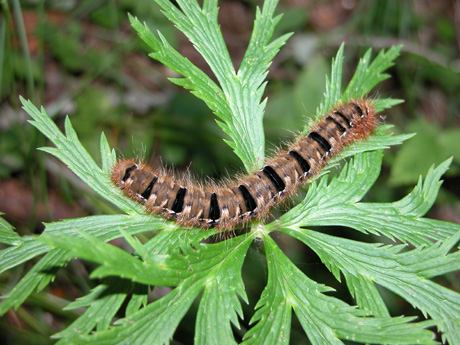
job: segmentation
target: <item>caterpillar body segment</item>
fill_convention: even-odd
[[[168,175],[164,169],[152,167],[129,159],[119,161],[113,169],[112,180],[125,194],[144,205],[150,212],[170,218],[187,227],[216,228],[227,230],[264,216],[269,212],[271,208],[293,194],[309,178],[317,174],[333,155],[337,155],[346,145],[370,135],[377,126],[379,121],[371,104],[366,99],[343,104],[324,116],[313,126],[307,135],[299,137],[287,148],[268,160],[259,170],[224,185],[202,185]]]

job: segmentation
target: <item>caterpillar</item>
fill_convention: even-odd
[[[216,228],[227,230],[246,223],[254,219],[266,216],[272,207],[290,196],[310,178],[319,172],[332,156],[337,155],[346,145],[370,135],[377,126],[379,121],[370,102],[363,99],[339,105],[313,125],[309,133],[294,140],[287,148],[265,162],[262,168],[237,180],[220,185],[197,185],[184,178],[171,177],[163,168],[154,168],[130,159],[121,160],[113,167],[112,180],[127,196],[143,204],[150,212],[171,219],[186,227]]]

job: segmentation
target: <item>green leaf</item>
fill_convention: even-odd
[[[391,47],[388,51],[381,50],[375,59],[371,63],[371,49],[368,50],[360,61],[351,80],[342,94],[342,72],[344,44],[342,44],[332,62],[332,67],[331,78],[326,77],[326,90],[323,101],[318,108],[316,114],[317,119],[328,112],[341,101],[345,103],[355,99],[360,99],[368,97],[369,92],[379,83],[388,78],[389,74],[381,73],[392,66],[399,53],[403,45]],[[378,99],[376,100],[371,100],[376,111],[378,112],[402,102],[402,100],[386,99]],[[306,133],[311,124],[309,122],[302,133]]]
[[[460,294],[439,285],[423,277],[423,272],[438,269],[444,262],[454,269],[458,269],[458,262],[454,268],[451,263],[458,260],[458,253],[440,256],[434,261],[431,255],[425,255],[425,250],[416,249],[405,253],[399,253],[404,246],[382,246],[354,241],[299,228],[291,228],[281,230],[302,241],[315,251],[326,266],[339,278],[341,272],[347,280],[349,276],[360,279],[364,278],[372,281],[392,291],[405,299],[424,313],[430,315],[451,344],[460,343]],[[460,231],[455,236],[454,240],[450,240],[450,245],[456,243],[460,237]],[[445,252],[451,248],[442,247]],[[449,255],[454,255],[451,261]],[[442,268],[439,273],[445,273]],[[417,273],[422,266],[422,271]]]
[[[284,327],[290,323],[291,307],[296,314],[304,330],[312,344],[343,344],[338,338],[362,342],[381,344],[393,343],[404,344],[435,344],[432,333],[424,329],[428,324],[407,323],[413,318],[397,318],[383,317],[365,318],[366,313],[355,308],[336,298],[331,297],[324,294],[332,289],[316,283],[303,274],[281,251],[271,238],[267,236],[264,240],[266,249],[268,269],[268,283],[257,306],[260,307],[250,322],[259,321],[245,336],[245,344],[287,344],[289,340],[289,330]]]
[[[352,205],[359,201],[367,192],[372,186],[379,175],[382,156],[382,151],[375,151],[363,153],[358,155],[347,164],[343,168],[341,173],[328,184],[327,178],[320,179],[319,184],[313,183],[308,190],[306,197],[303,201],[280,218],[276,223],[272,223],[273,227],[296,226],[300,226],[315,225],[312,219],[320,221],[320,219],[326,217],[326,213],[335,218],[335,213],[329,210],[335,206],[342,208],[349,204]],[[332,224],[328,218],[324,218],[324,224]]]
[[[240,303],[236,295],[236,291],[245,300],[247,299],[241,277],[241,268],[248,248],[252,240],[253,236],[241,236],[228,241],[210,245],[201,245],[199,250],[188,247],[184,253],[184,258],[189,264],[190,276],[185,279],[173,290],[165,296],[156,301],[118,321],[116,326],[106,331],[96,331],[91,335],[78,337],[78,339],[72,339],[72,343],[77,344],[95,343],[100,344],[119,344],[123,343],[138,344],[161,344],[168,343],[172,336],[176,327],[199,293],[204,289],[203,297],[199,307],[203,312],[199,312],[197,324],[197,342],[207,344],[212,343],[223,344],[228,339],[232,344],[234,340],[231,332],[230,321],[237,325],[237,314],[242,315]],[[217,306],[213,304],[209,304],[216,300],[222,309],[214,310]],[[215,325],[210,330],[208,321]],[[212,310],[207,310],[211,306]]]
[[[45,234],[55,236],[77,236],[76,231],[81,231],[106,241],[112,240],[121,236],[120,229],[128,229],[130,234],[140,233],[155,230],[159,230],[170,227],[171,223],[167,223],[163,219],[142,215],[129,216],[125,215],[104,215],[102,216],[93,216],[67,220],[46,224]],[[16,266],[39,255],[47,252],[50,248],[35,237],[26,236],[22,238],[23,240],[20,246],[10,247],[0,251],[2,260],[0,262],[0,272]]]
[[[109,144],[106,137],[104,133],[101,133],[100,144],[100,148],[102,164],[102,170],[106,173],[111,173],[111,171],[113,167],[116,163],[116,155],[114,150],[110,148]]]
[[[31,237],[24,236],[19,244],[19,245],[6,248],[7,249],[0,250],[0,273],[20,264],[48,251],[49,247],[37,241],[35,238]]]
[[[373,282],[369,279],[360,275],[355,276],[351,275],[347,277],[346,282],[350,292],[356,300],[357,304],[360,308],[365,310],[369,312],[369,314],[374,315],[380,317],[390,317],[390,314],[385,304],[376,287]],[[337,270],[336,277],[338,277]]]
[[[400,99],[395,99],[387,98],[381,99],[383,98],[379,99],[373,99],[372,102],[376,112],[378,113],[384,110],[385,109],[387,109],[399,104],[403,103],[404,101]]]
[[[283,278],[279,263],[274,256],[267,253],[268,275],[268,280],[264,290],[259,300],[256,305],[256,311],[251,319],[250,324],[257,323],[245,333],[243,345],[262,344],[288,344],[290,337],[290,327],[292,316],[291,305],[286,301],[287,291],[287,286],[283,282]],[[268,241],[271,241],[267,236],[264,240],[266,249],[268,246]]]
[[[21,244],[22,240],[20,236],[16,233],[14,232],[14,228],[5,220],[2,218],[0,218],[0,243],[16,246],[20,244]],[[0,216],[4,214],[0,212]]]
[[[187,79],[172,79],[175,83],[187,89],[207,103],[216,116],[222,120],[217,122],[224,132],[230,136],[231,141],[225,140],[241,160],[248,172],[260,167],[264,160],[264,150],[265,146],[262,121],[265,104],[262,98],[265,87],[264,80],[271,60],[290,35],[285,35],[271,42],[274,29],[281,17],[273,17],[278,0],[265,0],[262,10],[257,10],[253,34],[238,73],[235,71],[217,21],[217,1],[204,1],[202,9],[195,0],[190,1],[178,0],[179,9],[167,0],[156,0],[170,21],[187,36],[208,64],[219,83],[220,87],[189,61],[176,52],[158,32],[159,39],[144,25],[134,18],[129,19],[141,38],[155,51],[151,56],[185,77]]]
[[[29,296],[36,288],[38,292],[45,287],[55,276],[55,271],[56,267],[61,267],[67,263],[70,259],[64,251],[60,250],[53,250],[48,253],[34,265],[30,271],[2,298],[4,299],[0,304],[0,315],[5,314],[9,309],[13,308],[17,309]]]
[[[198,231],[185,231],[181,228],[169,229],[171,230],[165,229],[156,235],[144,245],[146,251],[158,254],[179,254],[187,251],[190,246],[197,248],[203,240],[208,238],[215,234],[219,230],[211,229],[206,230],[202,229]]]
[[[111,245],[83,233],[79,233],[86,239],[84,240],[73,238],[71,242],[66,238],[45,235],[41,237],[42,241],[56,248],[67,250],[73,256],[93,261],[102,265],[91,273],[91,278],[101,278],[111,276],[117,276],[128,279],[138,283],[165,286],[174,286],[178,284],[181,279],[189,275],[187,262],[180,256],[172,257],[157,255],[147,258],[141,261],[118,247]]]
[[[381,50],[375,59],[370,64],[371,58],[371,49],[369,49],[361,59],[351,80],[345,90],[342,96],[342,101],[345,101],[353,99],[359,99],[364,97],[379,83],[389,78],[391,76],[382,72],[394,65],[393,61],[398,57],[403,45],[390,47],[389,51]]]
[[[82,335],[77,338],[71,339],[71,344],[96,344],[100,345],[117,344],[124,344],[141,345],[146,344],[157,345],[161,345],[169,343],[179,322],[190,307],[192,303],[197,297],[202,288],[203,282],[201,280],[187,284],[183,284],[181,288],[174,289],[165,296],[123,319],[116,322],[117,326],[113,327],[106,331],[98,331],[86,336]]]
[[[43,107],[39,110],[30,102],[20,97],[24,110],[34,119],[29,121],[33,125],[47,137],[52,141],[56,148],[45,148],[44,150],[54,155],[64,163],[84,182],[93,190],[101,196],[115,205],[127,213],[146,213],[142,206],[130,199],[125,197],[120,189],[115,186],[111,181],[107,172],[103,172],[84,148],[81,144],[76,133],[73,128],[69,118],[66,118],[65,125],[66,135],[63,135],[58,128],[52,121]],[[107,147],[104,143],[100,146],[103,149],[102,156],[106,154]],[[114,161],[110,159],[110,164]],[[109,162],[107,160],[104,164]]]
[[[13,307],[17,308],[37,287],[39,291],[44,288],[55,276],[57,269],[65,265],[70,259],[67,252],[62,250],[50,250],[50,247],[33,237],[23,237],[23,243],[19,246],[6,248],[0,252],[0,267],[2,271],[18,265],[46,252],[51,251],[36,264],[4,298],[0,305],[0,316]],[[117,215],[112,216],[95,216],[68,220],[52,223],[47,225],[44,233],[49,236],[66,238],[67,242],[72,243],[73,239],[77,236],[77,230],[98,238],[104,241],[109,241],[121,236],[120,229],[126,229],[131,234],[139,233],[163,228],[165,224],[163,220],[148,216],[139,215],[135,216]]]
[[[65,329],[60,332],[52,336],[56,339],[62,339],[58,344],[68,343],[68,340],[83,334],[88,334],[96,327],[100,330],[104,330],[108,329],[110,322],[120,308],[127,297],[132,284],[128,280],[110,279],[104,283],[99,285],[95,288],[87,295],[81,298],[75,302],[68,305],[66,309],[71,309],[87,307],[84,313],[76,320]]]
[[[331,78],[326,75],[326,89],[324,97],[324,101],[320,105],[316,113],[317,117],[325,114],[331,110],[339,101],[341,99],[342,81],[342,73],[343,59],[344,45],[343,42],[337,52],[336,57],[332,59]],[[308,128],[304,128],[304,132],[308,131]]]
[[[402,200],[392,203],[365,203],[359,202],[372,185],[379,174],[381,161],[381,153],[379,151],[359,154],[349,163],[345,166],[340,175],[328,184],[326,179],[322,179],[319,184],[312,184],[305,199],[298,205],[281,217],[277,222],[273,222],[270,226],[273,230],[287,227],[294,228],[302,226],[346,226],[367,233],[382,234],[392,239],[396,238],[414,245],[432,244],[431,240],[443,240],[453,235],[460,229],[460,225],[424,218],[420,218],[433,203],[440,185],[439,178],[449,166],[450,160],[446,161],[437,168],[431,170],[426,179],[426,184],[421,180],[412,193]]]
[[[128,303],[126,309],[126,315],[129,316],[133,314],[139,310],[147,305],[148,301],[148,286],[139,284],[135,284],[133,289],[131,298]]]
[[[430,278],[455,271],[460,270],[460,251],[450,252],[453,247],[457,244],[460,239],[460,231],[443,242],[439,242],[429,247],[419,247],[398,257],[398,262],[405,266],[407,270],[420,276],[426,278]]]
[[[420,176],[417,184],[410,194],[398,202],[393,203],[393,207],[403,214],[418,217],[424,216],[427,213],[434,203],[442,183],[440,179],[450,166],[452,159],[448,159],[435,168],[433,164],[429,170],[424,182],[421,176]]]
[[[371,136],[363,140],[355,142],[344,149],[339,155],[332,158],[329,164],[333,164],[336,162],[345,158],[350,157],[362,152],[380,150],[387,149],[392,146],[401,144],[413,136],[413,134],[404,134],[395,136],[391,133],[388,133],[388,130],[392,128],[392,125],[383,125],[378,127]]]
[[[248,238],[243,241],[240,240],[236,241],[234,251],[220,264],[215,266],[215,271],[208,275],[208,280],[201,299],[198,311],[195,332],[195,344],[211,345],[212,344],[237,344],[234,338],[230,321],[239,329],[239,324],[238,317],[243,318],[243,312],[237,294],[248,304],[248,301],[241,275],[241,271],[246,254],[252,239]]]
[[[267,72],[272,60],[292,34],[287,34],[280,37],[270,43],[274,30],[281,19],[281,15],[273,17],[278,1],[265,1],[261,12],[257,6],[253,31],[251,37],[249,44],[237,75],[242,79],[250,81],[250,86],[258,89],[264,85]]]

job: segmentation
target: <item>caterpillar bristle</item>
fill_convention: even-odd
[[[255,219],[261,219],[267,216],[272,207],[294,194],[309,178],[318,174],[330,158],[340,153],[343,148],[353,142],[365,138],[375,130],[379,122],[371,103],[366,100],[357,100],[338,106],[312,125],[307,135],[299,136],[284,150],[279,150],[275,156],[267,160],[260,169],[254,172],[220,184],[213,181],[195,182],[188,176],[177,177],[162,167],[154,168],[131,159],[124,159],[118,162],[113,169],[112,180],[127,196],[141,203],[151,212],[173,220],[186,227],[217,228],[225,231],[244,225]]]

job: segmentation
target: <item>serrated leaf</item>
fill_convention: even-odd
[[[347,285],[350,292],[355,298],[358,306],[362,309],[366,310],[372,315],[380,317],[390,317],[390,314],[387,308],[374,283],[369,279],[360,275],[357,276],[349,275],[346,280]],[[340,274],[338,269],[335,275]]]
[[[361,99],[367,97],[370,91],[379,83],[390,76],[381,72],[392,66],[394,60],[398,55],[403,46],[396,46],[392,47],[387,51],[381,50],[375,59],[371,62],[371,50],[369,49],[361,59],[350,82],[342,95],[342,73],[344,44],[342,44],[332,62],[331,80],[326,76],[326,90],[324,100],[318,108],[316,114],[316,118],[328,112],[341,101],[348,102],[354,99]],[[379,112],[394,105],[399,104],[401,100],[384,99],[386,100],[377,100],[373,101],[376,111]],[[309,128],[304,128],[305,133]]]
[[[324,101],[320,105],[317,110],[316,114],[320,116],[328,112],[334,106],[338,103],[341,97],[342,85],[342,73],[343,59],[344,45],[343,42],[337,52],[336,57],[332,61],[331,76],[330,80],[326,75],[326,90],[324,96]],[[309,129],[305,127],[304,132]]]
[[[331,182],[327,185],[327,178],[320,179],[319,184],[313,183],[308,190],[306,197],[303,201],[280,218],[276,223],[278,227],[288,226],[302,226],[311,225],[310,217],[318,218],[325,217],[326,213],[334,216],[335,212],[329,212],[334,205],[341,205],[337,207],[343,207],[343,204],[353,204],[359,201],[367,192],[372,186],[379,174],[382,155],[381,151],[361,153],[345,165],[339,176],[333,178]],[[323,222],[330,224],[327,218]],[[321,216],[316,214],[321,213]]]
[[[405,101],[401,99],[381,98],[380,99],[376,99],[372,100],[372,105],[373,105],[376,112],[379,113],[386,109],[390,108],[396,105],[400,104],[404,102]]]
[[[239,69],[238,75],[241,79],[250,81],[253,87],[258,88],[264,83],[268,68],[272,60],[279,50],[285,43],[292,34],[286,34],[269,43],[277,24],[281,19],[281,15],[274,17],[274,13],[277,7],[278,1],[265,1],[263,7],[262,11],[257,6],[253,30],[249,44]]]
[[[116,162],[116,155],[114,150],[110,148],[109,144],[106,137],[104,133],[101,133],[100,142],[100,149],[102,165],[102,171],[106,173],[110,173],[112,169]]]
[[[0,243],[6,244],[7,245],[18,246],[22,241],[21,237],[15,232],[13,227],[4,219],[0,217]],[[4,214],[0,212],[0,216]]]
[[[189,264],[191,275],[180,283],[177,287],[165,296],[123,319],[117,322],[118,326],[114,327],[107,331],[97,332],[89,336],[83,336],[76,339],[72,339],[72,343],[81,344],[91,342],[99,344],[161,344],[168,343],[173,334],[176,327],[192,303],[203,289],[208,289],[203,298],[205,307],[211,296],[206,294],[213,293],[213,296],[224,296],[215,289],[217,283],[220,288],[228,288],[225,298],[232,304],[224,306],[224,312],[219,314],[219,318],[214,320],[216,329],[225,329],[225,335],[229,335],[229,321],[236,322],[236,313],[241,313],[241,308],[235,294],[236,290],[246,300],[245,294],[241,291],[242,285],[240,273],[245,254],[253,238],[249,237],[239,237],[229,240],[230,243],[223,242],[211,245],[201,245],[201,251],[188,247],[184,254]],[[223,337],[220,332],[217,339],[209,339],[213,341],[219,341]],[[218,281],[222,277],[225,281]],[[203,339],[207,339],[206,333]]]
[[[410,194],[399,201],[393,203],[393,207],[399,210],[400,213],[406,215],[411,215],[415,217],[421,217],[425,215],[433,205],[435,201],[442,183],[441,178],[448,169],[453,159],[450,158],[443,162],[437,167],[431,166],[424,181],[422,177],[420,176],[417,184]]]
[[[131,280],[134,282],[145,284],[167,286],[176,286],[181,280],[189,275],[188,264],[181,256],[171,257],[160,255],[151,256],[154,260],[146,258],[142,261],[136,258],[118,247],[108,244],[89,235],[80,233],[86,239],[73,238],[72,241],[64,237],[56,237],[45,235],[40,238],[43,242],[60,249],[66,250],[70,255],[95,262],[102,265],[92,272],[91,277],[101,278],[111,276],[117,276]]]
[[[0,272],[3,272],[7,270],[31,259],[35,257],[48,251],[50,248],[42,243],[41,243],[35,239],[37,238],[24,236],[23,235],[21,243],[17,246],[10,247],[0,250]]]
[[[432,170],[427,177],[428,184],[416,187],[413,194],[402,200],[394,203],[363,203],[358,202],[372,185],[378,175],[380,168],[381,153],[377,152],[357,154],[354,159],[346,166],[340,175],[328,184],[324,178],[319,184],[313,184],[310,188],[304,201],[282,216],[279,221],[275,222],[270,225],[273,230],[284,227],[315,226],[346,226],[365,233],[372,233],[384,235],[391,239],[395,238],[414,245],[431,244],[431,240],[443,240],[453,235],[460,229],[459,225],[419,217],[421,213],[413,214],[414,209],[418,212],[426,210],[424,203],[432,203],[440,185],[433,182],[439,178],[448,166],[449,162],[445,162],[436,169]]]
[[[243,312],[237,294],[248,304],[248,301],[241,275],[241,271],[246,254],[252,239],[248,238],[243,241],[240,240],[236,241],[235,249],[223,263],[217,267],[213,273],[208,276],[208,281],[203,293],[200,303],[198,311],[195,332],[195,345],[201,344],[205,345],[236,344],[230,322],[240,329],[239,325],[238,316],[243,319]]]
[[[285,284],[283,284],[279,264],[277,261],[273,261],[272,255],[267,255],[268,271],[267,284],[261,296],[256,305],[256,311],[250,321],[253,326],[245,333],[242,345],[253,345],[285,344],[289,344],[290,334],[290,327],[292,316],[291,305],[285,301],[287,293]],[[264,241],[270,241],[267,237]]]
[[[56,267],[61,267],[67,263],[70,259],[65,251],[59,250],[53,250],[48,253],[34,265],[30,271],[2,298],[4,299],[0,304],[0,315],[5,314],[10,308],[18,308],[29,296],[34,290],[41,291],[55,276]]]
[[[345,101],[353,99],[359,99],[365,97],[376,85],[384,80],[389,78],[388,74],[382,72],[394,65],[393,61],[397,58],[402,48],[402,44],[398,46],[394,46],[387,50],[381,50],[375,59],[371,63],[371,50],[370,48],[360,60],[354,75],[349,83],[342,96],[342,101]]]
[[[76,231],[82,231],[105,241],[109,241],[121,236],[120,229],[128,229],[129,233],[132,234],[155,230],[160,230],[172,226],[162,219],[143,215],[130,216],[124,215],[104,215],[102,216],[93,216],[67,220],[46,224],[45,234],[60,237],[73,236],[77,236]],[[39,255],[47,252],[50,248],[35,237],[22,237],[22,242],[20,246],[14,247],[10,247],[0,251],[0,272],[18,265]]]
[[[126,309],[126,316],[129,316],[133,314],[139,310],[147,305],[148,301],[148,286],[140,284],[135,284],[133,289],[131,298],[128,303]]]
[[[177,288],[171,291],[165,296],[123,319],[116,323],[120,326],[113,327],[106,331],[99,331],[87,336],[80,336],[71,340],[71,344],[86,344],[90,343],[99,345],[118,344],[145,345],[143,344],[158,345],[168,344],[177,326],[201,290],[203,282],[200,280],[191,284],[184,285],[183,289]]]
[[[346,304],[342,301],[324,294],[332,289],[314,282],[304,275],[281,251],[271,238],[267,236],[264,240],[266,250],[269,275],[268,282],[258,306],[261,307],[254,316],[252,321],[260,321],[246,335],[244,344],[277,344],[288,343],[289,339],[290,309],[294,310],[303,328],[312,344],[343,344],[338,338],[362,342],[381,344],[393,343],[404,344],[435,344],[432,333],[424,328],[429,325],[422,324],[408,323],[413,318],[395,318],[383,317],[365,318],[366,313]],[[279,317],[282,310],[284,318]]]
[[[442,242],[438,242],[432,246],[426,247],[419,247],[409,252],[403,254],[398,257],[398,262],[402,265],[406,267],[407,271],[414,273],[421,277],[430,278],[455,271],[460,270],[460,251],[450,252],[450,250],[460,241],[460,229],[456,234]]]
[[[424,250],[414,250],[400,254],[402,246],[382,246],[354,241],[304,229],[289,228],[281,230],[299,239],[315,251],[326,266],[332,270],[334,268],[339,270],[347,280],[350,275],[356,278],[364,277],[371,280],[401,296],[424,313],[431,316],[450,343],[455,344],[459,343],[460,339],[460,294],[439,285],[425,278],[420,274],[416,274],[417,269],[423,264],[424,270],[429,270],[428,264],[431,263],[435,268],[441,264],[438,260],[444,260],[447,265],[451,262],[449,256],[442,256],[433,261],[430,256],[425,256]],[[454,254],[454,259],[458,259],[458,254]]]
[[[56,156],[64,163],[84,182],[93,190],[101,196],[115,205],[127,213],[146,213],[141,205],[124,196],[121,190],[110,181],[109,174],[103,172],[93,159],[81,144],[71,124],[70,120],[66,117],[65,126],[66,135],[63,135],[58,128],[50,118],[43,107],[39,110],[30,102],[20,97],[24,110],[34,119],[29,121],[33,125],[47,137],[52,141],[56,148],[45,148],[44,150],[51,153]]]
[[[65,241],[72,243],[71,236],[77,236],[77,231],[83,231],[104,241],[108,241],[120,237],[120,229],[126,229],[131,234],[139,233],[163,228],[165,224],[163,220],[147,216],[139,215],[135,216],[117,215],[112,216],[95,216],[68,220],[52,223],[47,225],[44,233],[49,236],[53,236],[67,238]],[[70,259],[67,252],[62,250],[51,250],[48,254],[37,263],[4,298],[5,300],[0,303],[0,315],[3,314],[12,307],[18,307],[36,288],[41,289],[47,285],[54,277],[57,269],[65,265]],[[2,271],[18,265],[50,250],[49,246],[41,242],[34,237],[23,237],[22,245],[15,247],[10,247],[0,251],[0,267]]]
[[[413,136],[413,134],[404,134],[395,136],[391,133],[388,133],[388,130],[394,126],[388,125],[382,125],[375,130],[374,134],[367,138],[363,140],[354,143],[345,148],[338,156],[332,158],[330,162],[333,164],[337,161],[344,158],[350,157],[362,152],[379,150],[386,149],[390,148],[392,146],[401,144]]]
[[[110,322],[119,310],[126,298],[132,285],[130,281],[118,279],[110,279],[93,289],[88,295],[83,297],[76,302],[70,305],[65,309],[84,307],[88,307],[82,315],[65,329],[53,335],[53,339],[62,339],[56,344],[68,344],[70,339],[83,334],[89,334],[95,327],[99,330],[104,330],[108,329]]]
[[[262,121],[265,104],[262,100],[263,92],[265,87],[264,80],[271,60],[290,35],[285,35],[270,43],[274,28],[281,17],[273,17],[278,0],[266,0],[261,12],[258,9],[252,37],[238,73],[235,71],[217,21],[217,1],[205,1],[201,9],[196,0],[188,1],[178,0],[179,9],[167,0],[156,0],[169,20],[186,35],[208,64],[220,84],[220,88],[199,70],[174,50],[161,35],[158,39],[135,19],[131,18],[132,25],[138,32],[140,36],[154,51],[151,57],[160,61],[185,77],[188,81],[175,79],[172,81],[190,90],[195,95],[204,100],[222,121],[217,122],[225,133],[229,135],[232,140],[230,145],[243,163],[247,171],[260,167],[264,160],[264,137]]]

